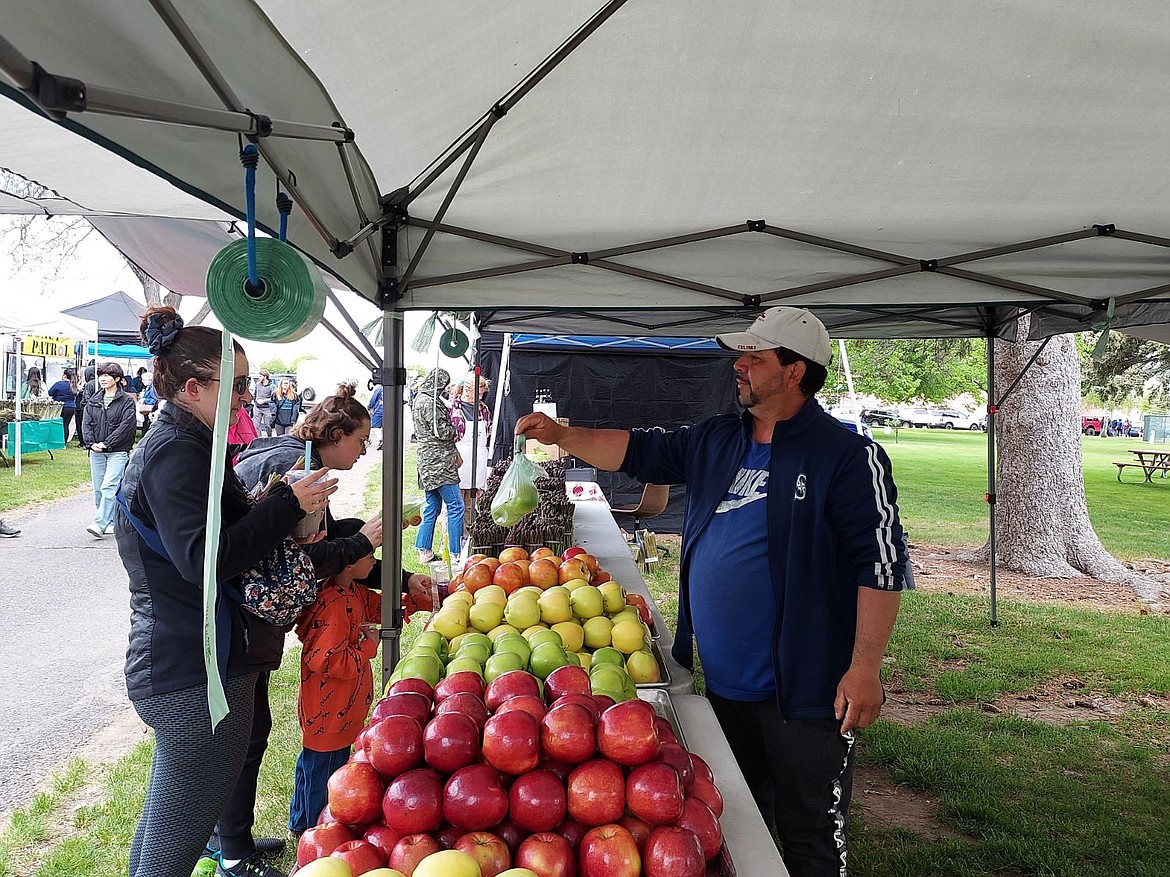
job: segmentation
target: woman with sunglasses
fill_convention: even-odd
[[[130,578],[131,620],[125,673],[129,697],[141,718],[154,729],[155,746],[145,805],[134,836],[129,863],[130,877],[188,877],[199,858],[208,836],[239,780],[252,735],[258,674],[247,666],[247,636],[255,621],[223,594],[217,594],[216,630],[221,662],[218,670],[230,712],[213,731],[208,712],[208,680],[203,657],[202,612],[207,505],[212,466],[212,437],[217,419],[217,398],[222,380],[231,381],[229,424],[249,397],[244,349],[235,344],[234,375],[220,375],[221,332],[206,326],[187,327],[172,307],[149,309],[140,324],[144,341],[155,357],[155,388],[168,403],[133,455],[123,477],[115,528],[119,554]],[[218,582],[228,583],[273,551],[307,512],[323,508],[337,484],[324,470],[291,486],[278,483],[260,502],[253,502],[228,466],[219,487],[221,520],[218,532]]]

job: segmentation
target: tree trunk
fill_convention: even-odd
[[[146,302],[148,307],[170,306],[177,310],[182,297],[181,293],[169,292],[164,297],[161,293],[161,286],[155,279],[147,274],[137,265],[127,259],[128,265],[142,285]]]
[[[998,448],[996,525],[998,565],[1034,576],[1063,578],[1084,574],[1109,582],[1133,581],[1133,575],[1103,548],[1088,518],[1081,447],[1080,370],[1074,335],[1054,336],[995,415]],[[1013,383],[1042,342],[1022,341],[996,344],[996,382],[1001,392]],[[1031,317],[1020,318],[1018,338],[1026,338]],[[987,561],[987,545],[971,556]]]

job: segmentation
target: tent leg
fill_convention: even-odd
[[[384,429],[383,433],[382,478],[383,539],[382,550],[382,687],[398,662],[401,648],[402,619],[401,596],[402,592],[401,573],[403,567],[401,519],[402,514],[403,478],[402,470],[404,425],[403,400],[405,380],[404,357],[404,312],[387,308],[383,313],[383,368],[378,371],[383,389]]]
[[[995,400],[994,335],[989,332],[986,342],[988,392],[987,437],[987,501],[989,512],[989,537],[988,541],[989,557],[990,626],[994,627],[998,626],[997,611],[997,589],[996,522],[996,443],[995,418],[997,407]]]

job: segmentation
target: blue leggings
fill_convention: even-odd
[[[434,530],[441,505],[445,504],[447,508],[447,522],[450,551],[453,556],[459,553],[463,531],[464,506],[458,483],[450,483],[433,490],[426,490],[426,501],[422,523],[418,529],[415,546],[421,550],[433,549]]]
[[[212,734],[208,712],[206,684],[142,699],[132,703],[142,720],[154,729],[155,744],[145,804],[133,838],[129,864],[129,877],[189,877],[217,820],[235,788],[247,754],[252,727],[256,673],[228,679],[225,690],[230,712]]]

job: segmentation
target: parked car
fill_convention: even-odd
[[[900,412],[901,425],[907,427],[913,427],[922,428],[936,425],[937,421],[934,412],[927,408],[923,407],[902,408]]]
[[[984,416],[979,414],[967,414],[954,409],[942,409],[934,412],[936,419],[933,425],[935,428],[977,430],[985,429],[986,421]]]
[[[868,426],[861,424],[860,425],[851,417],[847,418],[837,416],[836,418],[843,426],[851,431],[858,433],[867,437],[872,438],[872,434]]]
[[[864,409],[861,413],[861,419],[863,423],[872,426],[901,425],[901,418],[896,410],[880,408],[875,408],[871,409]]]
[[[1086,416],[1082,415],[1082,431],[1083,435],[1096,436],[1100,434],[1103,426],[1100,416]]]

